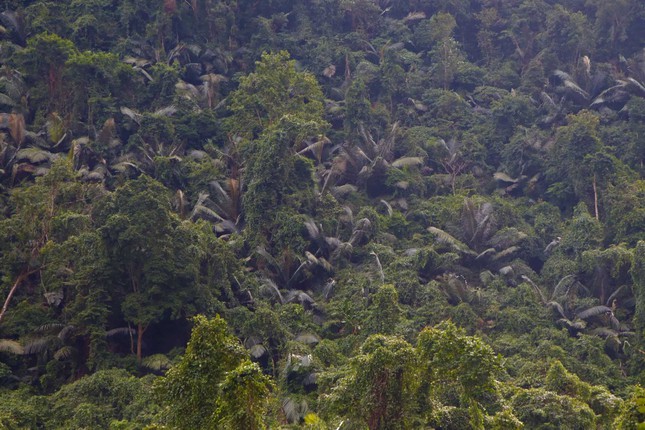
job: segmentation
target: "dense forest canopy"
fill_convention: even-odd
[[[4,0],[0,22],[0,429],[290,429],[640,429],[645,423],[645,285],[645,3],[638,0],[295,0]]]

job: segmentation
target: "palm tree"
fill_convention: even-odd
[[[470,264],[479,264],[501,266],[501,263],[516,255],[521,248],[520,244],[528,235],[514,227],[500,229],[497,222],[492,204],[485,202],[477,204],[473,199],[465,197],[460,219],[460,225],[451,227],[458,233],[459,239],[445,231],[432,226],[427,229],[434,236],[437,243],[445,245],[460,254],[461,258]]]
[[[242,181],[231,177],[224,180],[224,186],[218,181],[211,181],[209,184],[210,193],[204,191],[199,194],[190,217],[191,220],[201,217],[213,221],[215,224],[214,228],[219,233],[231,233],[240,231],[242,227]]]

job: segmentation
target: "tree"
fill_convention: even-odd
[[[195,305],[193,300],[199,261],[199,252],[188,224],[183,223],[172,213],[167,188],[145,175],[119,188],[97,208],[96,213],[100,232],[107,250],[115,290],[112,295],[118,296],[124,319],[136,325],[137,329],[136,353],[140,362],[142,357],[143,335],[151,324],[168,317],[175,319],[186,313],[190,314]]]
[[[327,399],[332,405],[332,410],[344,416],[355,418],[372,430],[410,429],[412,399],[417,381],[415,352],[413,347],[401,338],[377,334],[371,336],[363,343],[359,354],[350,361],[346,375],[338,381],[331,396]]]
[[[278,123],[265,130],[249,149],[246,168],[244,172],[243,181],[247,187],[242,199],[247,231],[261,243],[280,233],[281,225],[293,228],[293,220],[284,225],[287,213],[291,216],[301,211],[308,212],[313,202],[313,171],[310,161],[294,153],[293,146],[296,141],[304,139],[310,126],[315,127],[317,123],[308,121],[304,123],[298,115],[288,115],[281,118]]]
[[[550,187],[548,192],[553,196],[561,200],[567,199],[567,194],[572,194],[579,199],[588,202],[594,209],[595,217],[599,218],[599,203],[601,179],[617,169],[617,160],[613,157],[605,155],[605,151],[598,134],[599,117],[590,111],[584,110],[577,114],[567,116],[567,126],[558,127],[556,140],[547,174],[555,183]]]
[[[433,43],[433,48],[430,53],[434,63],[436,64],[433,70],[433,74],[437,83],[441,85],[444,90],[449,89],[454,80],[455,76],[459,67],[465,63],[465,57],[460,48],[459,44],[453,37],[453,31],[456,26],[456,22],[453,16],[448,13],[436,13],[430,20],[430,38]]]
[[[634,282],[634,295],[636,302],[636,306],[634,318],[634,322],[641,345],[645,343],[645,241],[639,241],[633,254],[633,258],[631,270],[631,274]]]
[[[290,59],[288,52],[282,51],[274,54],[263,53],[260,61],[256,62],[256,71],[240,79],[240,86],[231,96],[230,108],[234,115],[229,120],[229,125],[234,133],[249,138],[256,137],[266,129],[275,124],[286,115],[297,115],[302,124],[308,124],[310,135],[315,135],[320,132],[319,128],[324,126],[323,113],[322,92],[314,76],[310,74],[296,71],[296,62]]]
[[[483,428],[483,408],[481,404],[485,397],[496,392],[495,377],[501,369],[501,361],[500,356],[496,355],[491,347],[475,336],[467,336],[462,329],[457,328],[452,322],[444,322],[432,328],[426,328],[419,335],[417,346],[421,369],[421,378],[424,382],[421,389],[429,391],[431,396],[441,398],[442,393],[449,391],[451,387],[456,388],[461,398],[461,405],[468,409],[471,425],[475,428]]]
[[[390,334],[395,333],[396,325],[400,322],[402,312],[399,306],[398,292],[392,284],[387,284],[380,287],[376,293],[372,297],[372,303],[369,310],[370,314],[366,322],[366,327],[371,333]]]
[[[239,429],[257,430],[266,429],[266,417],[271,399],[270,395],[273,384],[270,378],[263,374],[258,364],[246,360],[227,374],[221,385],[221,394],[217,401],[217,409],[213,420],[217,423],[217,428],[234,430]]]
[[[638,430],[645,426],[645,389],[640,386],[631,387],[631,395],[629,399],[624,402],[619,415],[613,423],[613,428],[617,430]]]
[[[248,354],[239,341],[229,333],[226,322],[220,316],[210,319],[198,314],[193,320],[194,326],[186,351],[180,362],[169,370],[166,375],[155,383],[155,392],[164,407],[163,413],[166,422],[179,429],[235,429],[239,428],[258,429],[266,428],[263,422],[266,418],[268,398],[272,384],[269,378],[263,375],[257,365],[248,361]]]
[[[47,264],[42,253],[44,247],[52,247],[56,243],[63,243],[89,226],[89,213],[92,208],[92,200],[100,195],[100,188],[92,185],[81,184],[75,177],[68,160],[60,159],[53,163],[51,170],[45,176],[37,179],[35,183],[15,190],[11,198],[12,207],[14,212],[12,217],[0,221],[0,232],[4,239],[0,245],[0,262],[4,276],[3,282],[8,289],[0,315],[1,324],[9,307],[12,297],[17,293],[20,286],[36,279]]]
[[[63,81],[63,75],[65,68],[65,64],[70,57],[77,53],[77,49],[72,42],[55,34],[41,33],[29,39],[26,49],[20,52],[19,59],[21,65],[29,74],[33,78],[41,81],[36,83],[37,93],[32,97],[43,100],[45,104],[44,108],[45,112],[60,111],[64,108],[67,100],[66,87]],[[47,88],[43,92],[42,84]]]

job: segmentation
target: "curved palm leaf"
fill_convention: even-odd
[[[578,313],[576,317],[580,319],[585,320],[592,317],[605,314],[613,314],[612,309],[606,306],[595,306]]]
[[[7,352],[18,355],[21,355],[25,353],[24,348],[19,342],[13,340],[7,339],[0,339],[0,352]]]
[[[151,370],[156,371],[161,371],[169,369],[172,365],[171,361],[166,355],[162,354],[154,354],[144,358],[141,363],[142,366]]]

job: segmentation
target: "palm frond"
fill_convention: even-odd
[[[75,332],[76,328],[74,325],[65,325],[60,331],[58,334],[58,338],[63,341],[65,341],[69,336]]]
[[[605,327],[598,327],[592,330],[591,329],[591,333],[600,337],[606,338],[607,337],[618,337],[619,333],[618,331]]]
[[[136,123],[140,125],[143,118],[143,115],[139,113],[134,110],[127,107],[121,107],[120,110],[121,113],[129,118]]]
[[[0,105],[4,105],[12,107],[16,105],[15,101],[12,98],[5,94],[1,93],[0,94]]]
[[[388,215],[391,217],[393,214],[393,210],[391,205],[386,201],[382,199],[381,198],[380,203],[381,203],[386,207]]]
[[[495,248],[489,248],[477,255],[476,260],[479,260],[487,258],[495,254],[496,252]]]
[[[27,160],[33,164],[38,164],[50,161],[54,159],[55,155],[48,151],[33,147],[23,148],[18,151],[15,156],[16,160],[21,161]]]
[[[358,244],[368,233],[371,226],[371,221],[367,218],[362,218],[357,221],[354,229],[350,238],[349,243],[352,246]]]
[[[177,111],[176,107],[172,105],[158,109],[152,114],[155,116],[170,116],[174,115]]]
[[[575,278],[575,275],[571,274],[573,275],[567,275],[560,279],[560,280],[554,289],[552,294],[552,298],[556,298],[561,296],[565,294],[566,292],[564,289],[565,283],[568,279]],[[567,290],[568,292],[568,287]]]
[[[289,423],[299,423],[301,419],[305,416],[308,411],[308,403],[304,400],[298,402],[290,398],[285,398],[282,402],[282,408],[286,418]]]
[[[352,193],[354,193],[358,191],[358,187],[354,185],[350,184],[343,184],[345,185],[336,186],[332,187],[331,191],[334,196],[344,197]]]
[[[310,305],[316,302],[311,296],[304,292],[299,290],[292,290],[286,293],[286,303],[291,303],[296,301],[300,303],[301,305],[305,306],[305,304]]]
[[[521,278],[532,286],[534,290],[537,294],[542,304],[546,304],[547,302],[546,298],[544,294],[540,288],[527,276],[525,275],[521,275]]]
[[[320,337],[313,333],[300,333],[295,339],[295,341],[307,344],[308,345],[312,345],[320,342]]]
[[[640,96],[641,97],[645,97],[645,86],[644,86],[639,82],[633,78],[629,77],[631,78],[627,78],[627,81],[626,88],[634,92]]]
[[[35,339],[25,344],[24,349],[24,353],[28,355],[33,354],[37,354],[42,353],[61,344],[59,337],[49,336]]]
[[[399,168],[414,166],[418,166],[423,165],[424,161],[422,157],[402,157],[392,162],[391,165],[392,167]]]
[[[551,301],[545,304],[547,305],[547,306],[557,310],[561,317],[566,319],[567,318],[564,312],[564,310],[561,304],[555,301]]]
[[[258,246],[255,251],[257,254],[264,258],[266,262],[277,268],[280,268],[280,266],[274,257],[262,246]]]
[[[297,152],[298,155],[302,155],[308,151],[311,151],[314,155],[319,163],[323,162],[322,161],[324,146],[332,142],[325,136],[320,136],[317,140],[309,144],[303,149]]]
[[[609,315],[610,326],[615,330],[621,331],[621,326],[620,322],[615,316],[613,312],[612,311]]]
[[[171,360],[164,354],[153,354],[153,355],[146,357],[141,361],[141,365],[146,368],[155,371],[161,371],[169,369],[172,365]]]
[[[493,178],[498,181],[501,182],[508,184],[514,184],[519,182],[519,178],[512,178],[507,174],[503,172],[498,172],[494,173]]]
[[[287,280],[286,287],[290,289],[294,282],[298,280],[302,270],[309,266],[312,263],[306,259],[305,261],[301,263],[291,276],[290,275],[289,279]]]
[[[249,348],[249,353],[253,358],[258,359],[260,358],[267,353],[267,350],[265,346],[260,343],[254,345]]]
[[[133,329],[129,327],[119,327],[106,331],[106,337],[110,337],[126,335],[130,336],[136,334],[136,330]]]
[[[436,237],[437,242],[451,246],[454,249],[461,252],[474,254],[474,252],[466,245],[445,231],[435,227],[430,226],[427,230]]]
[[[580,319],[585,320],[592,317],[605,314],[613,314],[611,308],[602,305],[600,306],[595,306],[578,313],[576,317]]]
[[[0,339],[0,352],[8,352],[17,355],[21,355],[25,353],[24,348],[19,342],[13,340],[7,339]]]
[[[578,319],[574,321],[570,321],[570,320],[566,318],[562,318],[556,322],[567,327],[574,330],[579,331],[584,329],[588,326],[584,320],[580,320]]]
[[[53,358],[59,361],[63,361],[71,358],[75,355],[77,351],[74,347],[68,345],[64,345],[66,346],[63,346],[54,353]]]
[[[34,329],[35,334],[36,333],[43,333],[59,331],[65,327],[65,324],[59,323],[47,323],[42,325],[41,325]]]
[[[421,11],[419,12],[410,12],[407,16],[403,18],[403,22],[415,21],[418,20],[427,18],[425,12]]]
[[[335,285],[336,285],[336,281],[333,279],[329,279],[328,281],[323,288],[323,292],[322,293],[325,300],[328,300],[332,292]]]
[[[611,306],[613,302],[623,290],[628,288],[627,285],[623,285],[618,288],[610,295],[606,301],[606,306]]]
[[[501,251],[492,257],[493,262],[494,261],[498,261],[508,257],[522,249],[518,246],[512,246],[508,248]]]
[[[514,227],[505,228],[496,232],[487,242],[491,246],[495,247],[497,249],[504,249],[514,245],[516,245],[528,237],[528,235]]]
[[[285,303],[284,299],[276,283],[272,280],[268,278],[264,278],[262,281],[262,286],[263,286],[269,290],[274,296],[278,298],[278,299],[281,304]]]
[[[127,172],[128,169],[132,169],[139,172],[140,168],[136,164],[130,161],[123,161],[111,165],[110,168],[115,171],[119,173],[123,173]]]
[[[317,239],[321,238],[321,231],[319,227],[312,218],[307,218],[309,219],[305,220],[304,224],[311,239]]]

